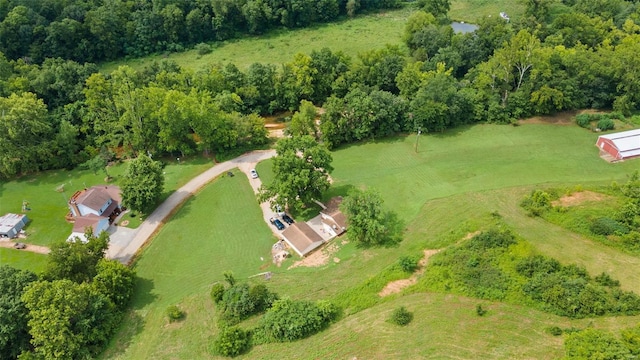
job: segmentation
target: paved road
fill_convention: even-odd
[[[208,170],[193,179],[172,194],[137,228],[132,240],[129,243],[121,242],[111,244],[107,252],[106,256],[111,259],[115,259],[125,264],[129,264],[137,253],[144,245],[161,227],[169,216],[184,202],[193,194],[218,176],[236,167],[243,169],[247,169],[251,165],[275,156],[276,150],[266,150],[264,151],[254,151],[223,163],[217,164]]]

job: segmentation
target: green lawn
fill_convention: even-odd
[[[22,250],[9,249],[5,248],[0,248],[0,266],[7,265],[20,269],[26,269],[38,273],[42,272],[44,270],[46,262],[46,256]]]
[[[28,235],[25,242],[46,246],[55,240],[67,237],[71,232],[73,226],[63,219],[68,212],[67,202],[70,196],[77,190],[99,184],[104,184],[105,173],[94,175],[91,171],[73,170],[56,170],[22,177],[16,180],[0,183],[0,215],[10,212],[21,213],[23,199],[28,201],[31,209],[26,213],[30,221],[25,229]],[[165,198],[196,175],[213,165],[210,160],[203,158],[183,159],[179,165],[175,159],[166,161],[165,174],[165,191],[163,195]],[[9,249],[8,251],[16,252],[10,257],[2,258],[6,263],[21,266],[31,261],[30,253]],[[116,185],[125,168],[125,164],[119,164],[109,169],[110,174],[113,178]],[[56,191],[63,185],[64,191]],[[138,219],[132,225],[140,224]]]
[[[477,21],[478,19],[486,16],[497,17],[500,12],[505,12],[514,20],[523,15],[525,7],[523,1],[505,0],[453,0],[451,3],[451,8],[449,14],[450,18],[458,21],[473,22]]]
[[[568,320],[511,305],[491,304],[501,310],[488,320],[476,318],[473,308],[479,300],[424,294],[380,298],[377,294],[388,281],[400,278],[392,266],[400,256],[419,254],[424,248],[442,248],[460,240],[468,233],[487,227],[496,216],[533,245],[536,250],[566,263],[578,262],[595,275],[605,270],[621,281],[623,288],[640,292],[640,258],[625,254],[537,218],[529,218],[517,204],[533,187],[582,184],[586,187],[621,182],[638,164],[634,161],[609,165],[598,157],[594,134],[574,126],[532,125],[513,126],[477,125],[439,134],[424,135],[420,140],[418,153],[414,153],[415,135],[350,146],[334,152],[334,194],[344,194],[352,187],[372,187],[380,191],[388,208],[397,211],[405,221],[407,229],[404,242],[393,248],[360,249],[352,243],[342,244],[327,264],[320,267],[287,269],[296,259],[287,260],[282,267],[261,267],[260,255],[265,257],[272,239],[247,184],[243,177],[221,178],[205,189],[169,222],[141,257],[136,267],[143,281],[131,317],[104,358],[140,359],[147,357],[174,359],[208,358],[207,345],[217,332],[215,310],[208,296],[209,284],[222,279],[221,271],[232,270],[241,277],[267,270],[275,273],[267,285],[281,295],[299,299],[330,299],[342,305],[347,316],[324,333],[294,344],[257,346],[245,358],[298,358],[324,358],[328,356],[374,358],[440,357],[453,353],[462,358],[513,358],[531,354],[535,358],[552,358],[561,354],[561,339],[551,337],[542,330],[551,323],[566,327],[574,326]],[[417,323],[426,333],[412,332],[416,347],[402,347],[408,333],[382,322],[393,305],[405,302],[422,312]],[[162,311],[173,302],[187,309],[187,318],[183,323],[167,325]],[[615,321],[603,317],[579,324],[616,327]],[[269,161],[257,166],[262,180],[269,181],[272,177]],[[206,223],[207,232],[193,230],[198,223]],[[379,336],[363,330],[372,326],[382,332]],[[452,313],[464,326],[457,328],[451,321]],[[629,318],[617,318],[622,323],[630,323]],[[459,347],[451,344],[471,344]]]
[[[275,240],[262,218],[262,213],[245,176],[225,177],[217,179],[188,201],[162,229],[146,249],[135,265],[140,281],[134,298],[131,318],[106,355],[107,358],[148,359],[206,359],[208,339],[215,330],[215,325],[211,302],[208,296],[211,284],[222,279],[222,272],[232,269],[237,279],[245,279],[249,276],[265,271],[263,266],[271,264],[270,249]],[[168,325],[164,311],[170,304],[176,304],[186,310],[186,319],[180,323]],[[140,332],[131,334],[132,323],[140,326]],[[131,342],[129,348],[122,345]]]

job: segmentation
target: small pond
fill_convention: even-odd
[[[477,25],[473,24],[457,22],[452,22],[451,25],[455,33],[466,33],[473,32],[479,28]]]

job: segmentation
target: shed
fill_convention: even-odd
[[[316,232],[305,222],[296,222],[283,231],[281,234],[286,243],[299,255],[303,257],[315,249],[322,245],[324,241],[322,237]]]
[[[596,145],[600,150],[601,156],[605,157],[610,157],[614,160],[624,160],[640,156],[640,129],[626,131],[608,134],[599,136]]]
[[[27,216],[23,214],[18,214],[8,213],[0,218],[0,237],[11,238],[16,237],[26,224],[27,224],[28,220]]]

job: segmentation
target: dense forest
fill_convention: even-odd
[[[333,147],[344,143],[387,136],[398,132],[439,131],[462,124],[479,122],[510,123],[527,116],[581,108],[611,109],[628,116],[640,107],[640,4],[622,0],[526,1],[526,16],[508,22],[496,16],[481,20],[475,33],[454,34],[447,17],[449,1],[425,1],[409,4],[419,9],[408,18],[403,39],[407,47],[392,46],[362,53],[353,58],[327,48],[307,54],[300,53],[283,65],[255,63],[243,70],[232,64],[214,64],[196,72],[186,70],[167,60],[137,71],[125,66],[108,74],[98,73],[96,65],[76,62],[70,47],[59,53],[46,53],[36,49],[61,47],[46,44],[46,34],[61,23],[83,23],[68,17],[73,14],[88,23],[96,11],[106,11],[112,18],[118,15],[108,7],[125,6],[122,25],[108,26],[109,31],[126,31],[120,35],[100,31],[101,36],[118,38],[118,44],[103,53],[112,55],[139,54],[163,50],[168,43],[186,46],[195,42],[255,32],[247,17],[250,8],[258,3],[272,15],[258,26],[260,32],[275,26],[304,26],[314,21],[329,21],[318,16],[321,4],[337,6],[335,16],[352,12],[354,2],[262,1],[227,0],[194,2],[125,2],[89,3],[50,1],[27,3],[7,1],[0,2],[0,48],[6,54],[0,56],[0,147],[0,176],[6,177],[52,168],[73,167],[99,155],[108,159],[142,154],[187,154],[256,147],[267,141],[261,115],[297,110],[303,100],[325,108],[318,130],[311,118],[308,126],[297,127]],[[185,34],[175,35],[159,17],[167,12],[186,15],[186,24],[194,11],[211,17],[218,26],[199,31],[180,25]],[[147,27],[163,34],[144,38],[141,27],[149,13],[158,18],[158,24]],[[397,5],[396,1],[359,1],[358,10]],[[299,10],[309,3],[306,21],[291,20],[292,12],[285,4]],[[110,41],[94,39],[88,33],[80,36],[99,48]],[[23,34],[20,41],[7,39],[19,33],[7,27],[16,21]],[[83,61],[107,57],[82,50]],[[75,39],[68,46],[79,46],[84,42],[66,34],[60,38]],[[27,26],[15,19],[19,19],[42,26]],[[18,12],[27,12],[31,17],[16,17]],[[140,49],[129,52],[132,43]]]

